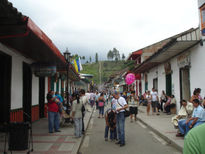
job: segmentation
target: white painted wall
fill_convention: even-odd
[[[200,88],[202,89],[201,94],[203,98],[205,95],[205,78],[204,80],[205,72],[205,46],[202,46],[198,45],[192,50],[191,55],[191,61],[190,76],[190,80],[191,94],[192,94],[194,89],[196,88]]]
[[[7,47],[1,43],[0,44],[0,51],[1,51],[11,56],[12,56],[12,64],[11,83],[11,110],[14,109],[22,108],[23,104],[23,62],[25,62],[29,64],[33,63],[34,61],[31,60],[26,58],[13,49]],[[36,105],[39,104],[39,78],[33,75],[32,78],[32,105]],[[46,86],[45,84],[46,93],[47,95],[48,84],[47,77],[46,80]]]

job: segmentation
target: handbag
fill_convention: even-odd
[[[100,101],[99,103],[98,101],[98,105],[99,107],[103,107],[104,106],[104,102]]]
[[[129,117],[130,115],[130,111],[129,111],[125,109],[124,108],[125,112],[124,113],[125,117]],[[117,99],[118,104],[122,107],[123,107],[118,101]]]

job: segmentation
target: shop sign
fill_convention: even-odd
[[[56,66],[51,66],[42,64],[38,64],[36,63],[31,65],[32,70],[35,75],[35,76],[40,77],[53,76],[55,75],[57,71],[55,70],[57,70]]]

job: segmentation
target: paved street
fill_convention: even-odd
[[[126,146],[124,147],[120,147],[113,142],[110,141],[106,142],[104,140],[104,136],[105,120],[103,119],[99,119],[97,118],[98,114],[98,111],[95,111],[93,115],[88,128],[87,133],[82,144],[80,151],[81,154],[111,154],[109,153],[116,154],[126,154],[130,153],[135,154],[179,154],[181,153],[174,148],[168,145],[168,143],[159,137],[140,122],[139,121],[132,123],[131,124],[129,119],[126,120]]]

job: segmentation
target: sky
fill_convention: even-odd
[[[81,56],[85,56],[88,60],[91,55],[93,61],[96,53],[97,52],[100,60],[106,59],[108,51],[114,48],[114,47],[119,50],[121,54],[124,53],[126,57],[132,52],[169,37],[192,28],[196,28],[199,24],[197,1],[195,0],[118,0],[9,0],[17,9],[25,15],[30,17],[46,34],[63,54],[67,47],[72,54],[77,54]]]

